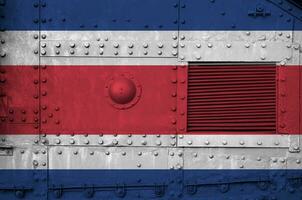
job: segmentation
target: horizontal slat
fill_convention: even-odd
[[[257,133],[263,131],[275,131],[276,121],[276,70],[275,66],[254,66],[190,66],[188,73],[188,101],[187,99],[188,109],[187,124],[189,132],[208,131],[247,131]]]

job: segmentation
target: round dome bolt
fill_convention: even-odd
[[[115,50],[114,55],[118,55],[118,51],[116,51]]]
[[[143,145],[146,145],[147,143],[148,142],[144,140],[140,143]]]
[[[153,154],[154,156],[158,156],[159,154],[156,150]]]
[[[195,56],[196,60],[200,60],[201,58],[201,56],[199,55],[197,55]]]
[[[300,158],[299,160],[298,158],[296,161],[297,164],[300,164],[301,162]]]
[[[113,145],[117,145],[118,143],[118,141],[114,139],[112,142]]]
[[[193,142],[190,140],[186,143],[189,145],[192,145]]]
[[[172,55],[175,56],[177,56],[178,52],[177,54],[177,51],[172,51]]]
[[[144,48],[148,48],[148,44],[146,43],[144,43],[143,46]]]
[[[84,53],[85,55],[89,55],[89,51],[87,49]]]
[[[258,140],[257,145],[262,145],[262,143],[263,142],[259,141]]]
[[[177,143],[173,140],[170,142],[171,146],[175,146],[176,144]]]
[[[223,146],[224,145],[227,145],[227,141],[222,141]]]
[[[248,44],[247,42],[245,45],[246,48],[249,48],[250,46],[249,42]]]
[[[55,139],[55,143],[58,144],[60,144],[61,143],[60,139]]]
[[[179,139],[183,139],[184,137],[184,135],[179,135]]]
[[[275,141],[274,144],[277,146],[280,144],[279,141]]]
[[[61,149],[60,151],[59,149],[57,152],[58,155],[61,155],[62,153]]]
[[[71,139],[70,142],[70,144],[75,144],[75,140],[73,139]]]
[[[261,161],[261,157],[257,157],[257,161]]]
[[[75,43],[71,43],[70,46],[71,48],[75,48],[76,44],[75,46]]]
[[[90,43],[85,43],[84,46],[85,48],[89,48],[90,47]]]
[[[46,162],[44,162],[43,161],[42,166],[46,166]]]
[[[89,144],[89,140],[86,139],[84,142],[84,144],[88,145]]]
[[[130,55],[133,55],[133,51],[128,51],[129,56]]]
[[[115,43],[113,44],[114,48],[118,48],[119,46],[119,44],[117,43]]]
[[[210,154],[212,155],[209,155],[209,158],[212,159],[214,158],[214,155]]]
[[[58,49],[55,53],[57,54],[55,55],[59,55],[60,53],[60,51]]]
[[[22,149],[21,151],[20,149],[20,153],[23,154],[26,152]]]
[[[171,156],[174,156],[174,152],[169,152],[170,157]]]
[[[126,154],[126,152],[124,150],[121,154],[123,155],[121,156],[125,156]]]
[[[43,49],[42,48],[41,53],[42,55],[46,55],[46,51]]]
[[[165,46],[161,43],[162,42],[158,43],[158,48],[163,48]]]
[[[104,50],[102,48],[99,53],[101,55],[105,54],[104,53]]]
[[[142,165],[139,163],[137,165],[138,168],[141,168]]]
[[[201,44],[199,43],[197,43],[196,46],[197,48],[201,48]]]
[[[141,156],[142,154],[142,152],[138,152],[138,154],[136,155]]]
[[[287,48],[291,48],[293,46],[291,44],[287,44]]]
[[[229,159],[230,157],[230,155],[226,155],[226,157],[224,158]]]
[[[193,154],[193,157],[197,157],[198,155],[195,151]]]
[[[94,155],[94,151],[90,151],[89,155],[90,153],[90,155]]]
[[[288,34],[287,33],[286,38],[291,38],[291,36],[292,35]]]
[[[46,43],[42,43],[41,46],[43,48],[45,48],[47,46]]]
[[[34,160],[33,162],[33,166],[37,167],[39,164],[37,160]]]
[[[128,48],[133,48],[134,46],[134,44],[133,43],[129,43],[128,46]]]
[[[262,59],[260,60],[265,60],[267,58],[264,56],[259,57]]]
[[[38,34],[34,34],[33,38],[34,36],[34,39],[38,39]]]
[[[184,43],[180,43],[180,47],[183,48],[185,47],[185,44]]]
[[[285,163],[285,159],[284,158],[280,158],[280,160],[278,160],[282,163]]]
[[[244,145],[246,143],[244,141],[240,141],[240,145]]]
[[[183,152],[182,151],[178,151],[178,155],[180,158],[183,154]]]
[[[157,140],[156,143],[157,146],[160,146],[162,144],[160,140]]]
[[[238,167],[243,168],[244,168],[244,165],[241,165]]]
[[[300,149],[298,146],[294,146],[294,148],[293,149],[297,151]]]
[[[242,155],[241,160],[245,160],[245,156],[243,156]]]
[[[180,38],[181,40],[185,40],[185,36],[183,35],[181,35]]]
[[[111,152],[107,151],[106,150],[105,155],[110,155],[110,153]]]
[[[42,34],[42,39],[46,39],[47,36],[44,34]]]
[[[172,38],[174,40],[176,40],[178,38],[177,35],[173,35]]]
[[[272,161],[274,163],[278,162],[277,161],[277,158],[273,158]]]
[[[251,33],[250,32],[246,32],[246,34],[248,37]]]
[[[104,48],[105,44],[104,46],[104,43],[100,43],[99,46],[100,48]]]
[[[261,45],[262,48],[266,48],[266,44],[264,43],[262,44]]]
[[[76,52],[74,50],[70,50],[70,54],[72,55]]]
[[[206,144],[204,145],[209,145],[211,143],[208,141],[203,142]]]
[[[76,151],[75,149],[73,152],[74,155],[77,155],[78,153],[77,149]]]
[[[210,43],[209,42],[207,46],[209,47],[207,48],[212,48],[214,46]]]
[[[60,48],[61,47],[61,43],[57,43],[55,46],[58,48]]]
[[[101,138],[98,142],[98,144],[102,145],[104,142]]]
[[[158,55],[162,55],[162,51],[158,51]]]
[[[132,145],[133,141],[132,143],[132,140],[128,140],[127,143],[128,145]]]
[[[231,48],[233,46],[231,44],[227,44],[226,46],[227,48]]]
[[[186,58],[182,55],[181,57],[180,55],[180,59],[183,60]]]
[[[172,46],[173,48],[177,48],[178,47],[178,43],[173,43]]]
[[[144,51],[143,54],[146,55],[148,54],[148,51]]]

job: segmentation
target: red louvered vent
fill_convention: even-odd
[[[264,132],[275,133],[276,127],[276,67],[263,65],[261,66],[254,65],[242,66],[235,65],[231,66],[189,66],[188,75],[188,115],[187,128],[188,132],[237,132],[260,133]]]

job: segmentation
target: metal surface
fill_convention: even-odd
[[[262,0],[257,1],[237,0],[220,1],[152,0],[133,0],[129,1],[113,0],[38,0],[0,0],[0,187],[0,199],[61,199],[65,200],[72,199],[209,199],[285,199],[292,200],[301,199],[302,161],[302,105],[302,72],[301,68],[302,54],[302,20],[301,9],[294,1]],[[201,67],[233,66],[270,65],[276,68],[274,87],[276,95],[274,99],[276,116],[272,115],[270,120],[276,125],[269,133],[222,131],[191,132],[187,125],[191,113],[189,87],[190,65]],[[239,85],[242,92],[251,92],[247,88]],[[204,121],[198,121],[198,127],[205,126]],[[259,101],[258,97],[254,96],[255,106]],[[209,103],[217,100],[210,97]],[[255,89],[260,90],[263,85]]]

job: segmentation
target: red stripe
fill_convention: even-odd
[[[272,76],[266,66],[247,66],[243,71],[237,67],[220,66],[221,71],[211,72],[214,66],[208,66],[203,68],[208,75],[200,74],[192,79],[194,85],[197,79],[199,85],[194,86],[199,92],[197,96],[204,97],[196,101],[190,98],[187,103],[188,85],[188,66],[182,66],[44,66],[0,66],[0,86],[1,102],[0,109],[0,134],[141,134],[276,134],[301,134],[302,121],[300,116],[302,111],[301,82],[302,71],[299,66],[277,67],[276,82],[272,82]],[[273,123],[267,116],[273,116],[271,107],[276,100],[276,119]],[[187,119],[191,126],[201,123],[205,126],[199,126],[197,131],[193,129],[187,131]],[[265,91],[271,91],[276,84],[276,99]],[[187,116],[187,104],[192,106],[190,111],[194,115]],[[194,107],[204,110],[196,116],[194,112]],[[249,126],[254,123],[260,131],[250,131],[254,128]],[[235,81],[239,86],[228,84],[224,81]],[[220,123],[218,129],[213,126],[213,120]],[[233,74],[229,77],[224,76],[225,71]],[[260,114],[264,120],[255,122]],[[256,68],[261,68],[263,73],[259,72]],[[260,89],[262,85],[263,93],[259,93]],[[270,127],[275,124],[275,131]],[[199,72],[203,72],[199,68],[195,68]],[[241,127],[236,127],[239,122]],[[246,131],[243,127],[249,127]],[[223,113],[218,111],[224,109]],[[204,99],[206,95],[209,99]],[[259,110],[260,107],[265,109]]]

